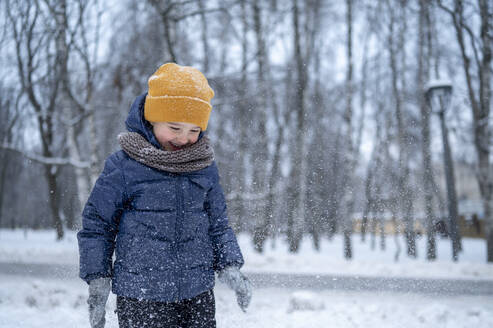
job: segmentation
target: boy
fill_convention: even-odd
[[[78,233],[80,260],[80,277],[89,284],[89,310],[91,327],[105,327],[105,307],[110,289],[117,295],[117,314],[120,327],[215,327],[214,270],[218,273],[219,279],[235,290],[238,304],[244,312],[251,300],[251,283],[239,270],[244,261],[234,233],[228,225],[225,201],[209,138],[204,135],[212,108],[210,103],[214,93],[203,74],[196,69],[169,63],[161,66],[149,79],[149,93],[136,97],[125,124],[129,132],[119,135],[121,150],[113,154],[106,160],[104,169],[97,181],[83,211],[82,229]],[[112,257],[115,250],[115,260],[113,264]]]

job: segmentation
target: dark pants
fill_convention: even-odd
[[[176,302],[158,302],[146,300],[140,300],[121,296],[117,296],[117,311],[119,326],[121,328],[139,328],[143,327],[152,328],[216,328],[215,315],[215,302],[213,290],[212,289],[193,298],[183,300]]]

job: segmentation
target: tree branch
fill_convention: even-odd
[[[0,149],[4,149],[16,152],[29,159],[36,162],[46,165],[60,166],[65,165],[70,165],[82,169],[90,167],[90,163],[86,161],[79,161],[69,158],[47,157],[34,153],[30,153],[20,150],[13,146],[5,143],[0,145]]]
[[[172,16],[169,18],[175,22],[175,23],[186,18],[202,14],[221,11],[226,11],[226,9],[221,7],[217,8],[215,8],[200,10],[195,11],[179,16]]]

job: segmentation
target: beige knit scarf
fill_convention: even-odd
[[[138,133],[132,132],[118,134],[118,140],[122,149],[133,159],[141,163],[150,167],[169,172],[178,173],[190,172],[199,170],[208,166],[214,161],[214,153],[208,137],[204,136],[195,143],[183,149],[175,151],[168,151],[157,148],[150,143],[142,136]]]

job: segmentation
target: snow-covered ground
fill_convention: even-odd
[[[312,243],[307,237],[303,240],[299,253],[291,255],[287,250],[286,242],[281,239],[267,241],[264,254],[258,254],[253,249],[250,237],[242,234],[238,238],[246,262],[243,270],[249,272],[305,273],[359,276],[438,278],[461,279],[480,279],[493,280],[493,264],[486,263],[486,245],[484,240],[467,238],[463,239],[463,251],[459,257],[459,263],[451,262],[451,245],[448,239],[437,239],[437,260],[431,263],[425,260],[426,248],[426,242],[425,238],[418,239],[418,259],[410,259],[405,255],[404,240],[399,238],[401,252],[398,263],[394,261],[396,246],[394,238],[388,236],[386,251],[378,249],[371,250],[369,240],[365,243],[361,242],[359,235],[353,236],[353,258],[350,262],[343,258],[343,243],[340,236],[335,236],[332,242],[324,238],[321,242],[321,249],[319,253],[312,248]],[[75,232],[67,232],[66,237],[61,241],[55,243],[55,233],[51,231],[0,230],[0,262],[49,263],[78,264],[78,249],[76,236]]]
[[[302,290],[294,288],[258,288],[254,290],[251,306],[246,314],[242,313],[237,306],[233,292],[220,283],[215,288],[218,328],[235,327],[243,328],[256,327],[281,328],[297,327],[321,328],[332,327],[347,328],[351,327],[378,328],[418,327],[427,328],[488,328],[493,327],[493,296],[475,295],[459,296],[404,293],[318,290]],[[391,276],[449,278],[493,280],[493,266],[485,263],[486,251],[484,240],[464,239],[464,251],[461,255],[459,264],[450,261],[450,243],[446,240],[438,240],[438,261],[430,263],[424,260],[425,247],[424,240],[419,240],[418,259],[412,260],[401,255],[398,264],[393,261],[395,246],[393,240],[389,238],[386,251],[371,251],[369,245],[361,243],[358,237],[353,237],[354,259],[348,262],[343,259],[342,241],[338,236],[331,242],[323,240],[320,252],[314,251],[309,240],[305,240],[298,255],[288,254],[285,241],[276,240],[276,248],[270,240],[263,255],[254,252],[249,237],[240,234],[239,239],[246,261],[244,272],[322,273],[355,276]],[[86,301],[87,295],[87,285],[81,280],[8,275],[0,274],[0,328],[89,327]],[[75,232],[71,232],[60,242],[54,242],[54,231],[37,232],[0,230],[0,262],[77,264],[78,256]],[[111,294],[107,307],[107,328],[118,327],[115,312],[115,296]]]
[[[401,327],[444,328],[493,328],[493,296],[484,296],[432,297],[428,295],[356,292],[312,291],[281,289],[260,289],[254,290],[252,302],[247,313],[241,312],[236,304],[233,292],[218,284],[215,289],[216,303],[216,318],[218,328],[236,327],[241,328],[291,328],[324,328],[328,327],[349,328],[359,327],[370,328],[397,328]],[[0,328],[43,328],[52,327],[75,328],[89,328],[86,302],[87,294],[87,285],[79,280],[29,279],[0,275]],[[107,307],[107,328],[118,328],[115,312],[115,296],[111,294]]]

